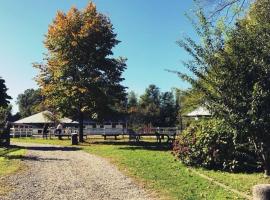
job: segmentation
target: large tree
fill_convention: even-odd
[[[40,89],[34,90],[36,89],[28,89],[24,91],[24,93],[18,95],[17,99],[17,103],[19,107],[19,112],[22,118],[23,117],[27,117],[36,113],[40,111],[42,111],[42,97]]]
[[[115,104],[125,100],[125,87],[121,86],[122,76],[122,72],[126,69],[125,59],[121,58],[116,59],[112,57],[113,53],[112,50],[119,42],[116,38],[113,27],[108,17],[102,14],[97,12],[96,6],[91,1],[84,10],[79,10],[73,6],[66,14],[59,11],[49,28],[44,43],[48,51],[45,64],[34,64],[40,71],[37,81],[42,90],[47,106],[55,109],[66,115],[79,119],[79,141],[83,142],[83,121],[85,116],[94,118],[100,120],[109,113],[111,109]]]
[[[234,142],[242,144],[247,142],[253,145],[265,169],[265,175],[270,175],[270,114],[270,102],[270,63],[269,59],[270,43],[270,7],[269,0],[257,0],[252,6],[246,17],[237,21],[236,26],[230,33],[227,38],[222,35],[220,29],[211,29],[205,17],[201,16],[203,39],[204,43],[200,45],[190,39],[180,43],[195,59],[185,65],[194,73],[196,78],[180,74],[181,77],[190,82],[192,86],[203,93],[205,102],[215,117],[225,121],[233,128],[235,135]]]

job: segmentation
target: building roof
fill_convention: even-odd
[[[198,107],[198,108],[187,114],[185,116],[189,117],[193,117],[206,116],[211,116],[211,115],[208,109],[207,109],[203,107]]]
[[[53,114],[49,111],[44,111],[33,115],[19,120],[14,122],[16,124],[38,124],[49,123],[53,123],[53,121],[47,117]],[[77,122],[65,117],[65,118],[60,119],[60,122],[63,123],[79,123]]]

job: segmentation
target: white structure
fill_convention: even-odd
[[[211,116],[211,115],[208,109],[207,109],[203,107],[198,107],[198,108],[189,113],[184,116],[189,117],[195,117],[196,121],[198,118],[198,117],[209,116],[207,117]]]
[[[44,124],[52,124],[54,123],[50,118],[51,115],[52,117],[52,113],[49,111],[44,111],[39,113],[38,113],[28,117],[21,119],[17,121],[13,122],[13,126],[11,129],[11,133],[15,138],[15,135],[24,136],[29,136],[35,134],[42,134]],[[63,118],[59,120],[59,121],[64,124],[77,124],[79,123],[68,118]]]
[[[49,120],[49,116],[52,116],[52,113],[49,111],[44,111],[33,115],[19,120],[14,122],[14,124],[39,124],[54,123],[50,118]],[[71,123],[77,123],[75,124],[79,123],[68,118],[63,118],[59,120],[62,123],[66,123],[70,124]]]
[[[38,113],[28,117],[21,119],[17,121],[13,122],[13,126],[11,129],[11,134],[13,137],[18,136],[23,136],[42,135],[44,124],[50,124],[49,131],[50,134],[54,134],[54,122],[51,118],[52,114],[50,111],[45,111]],[[123,129],[124,129],[123,123],[117,122],[106,122],[102,124],[97,123],[93,121],[84,121],[84,134],[87,135],[118,135],[123,133]],[[68,118],[63,118],[59,120],[59,121],[64,124],[64,129],[63,133],[68,134],[75,133],[73,132],[78,132],[78,125],[79,123]]]

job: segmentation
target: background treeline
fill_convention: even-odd
[[[132,91],[128,94],[127,109],[128,122],[130,126],[134,128],[139,127],[146,125],[157,127],[166,127],[181,126],[181,93],[179,89],[174,89],[171,91],[161,92],[159,88],[155,85],[149,85],[145,90],[145,92],[139,97]]]
[[[129,92],[126,97],[126,102],[114,106],[118,108],[116,108],[110,113],[106,114],[111,116],[111,120],[118,120],[127,121],[130,128],[139,128],[148,125],[162,127],[181,126],[182,121],[181,114],[183,107],[181,103],[185,98],[184,92],[178,89],[172,89],[171,91],[161,92],[159,88],[155,85],[149,85],[145,90],[143,94],[139,96],[133,91]],[[23,94],[18,95],[17,102],[19,109],[18,115],[22,117],[26,117],[32,115],[45,109],[43,102],[43,98],[40,89],[26,89]]]
[[[161,92],[160,88],[152,84],[146,88],[144,93],[140,95],[137,94],[133,91],[128,92],[126,96],[126,100],[120,104],[115,105],[115,108],[110,110],[112,111],[106,115],[110,116],[104,120],[118,120],[127,121],[130,128],[140,128],[145,126],[166,127],[172,127],[176,126],[180,128],[184,125],[186,119],[182,116],[185,114],[200,105],[200,99],[197,93],[190,89],[185,91],[175,88],[170,91]],[[11,97],[7,95],[7,89],[4,81],[2,78],[2,85],[1,92],[7,96],[2,95],[1,117],[0,115],[1,123],[3,124],[7,121],[13,121],[30,116],[39,112],[46,110],[46,106],[44,104],[44,97],[42,94],[40,89],[26,89],[23,93],[19,94],[16,100],[16,104],[18,105],[18,111],[16,114],[12,114],[12,107],[9,101]]]

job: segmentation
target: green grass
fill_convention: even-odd
[[[154,143],[150,142],[141,143],[141,144],[128,143],[127,141],[119,140],[116,142],[90,139],[80,147],[85,151],[106,158],[116,165],[125,173],[132,177],[139,182],[144,184],[149,190],[157,191],[157,195],[159,195],[166,199],[217,199],[243,199],[235,194],[234,194],[195,174],[185,166],[176,160],[166,148],[161,148]],[[270,183],[270,179],[265,179],[261,173],[246,174],[240,173],[236,174],[224,172],[201,169],[195,169],[196,171],[208,176],[230,187],[239,191],[250,195],[250,188],[254,185],[260,183]],[[13,139],[13,141],[28,142],[64,145],[70,145],[70,140],[64,140],[60,141],[56,139],[52,140],[34,139]]]
[[[11,141],[16,142],[31,143],[44,144],[61,145],[67,146],[71,145],[71,144],[70,140],[64,139],[63,140],[59,140],[55,138],[50,139],[34,138],[12,138]]]
[[[186,200],[197,199],[241,199],[238,196],[226,191],[218,186],[194,174],[184,166],[177,161],[175,159],[168,151],[156,150],[148,146],[150,148],[144,149],[143,147],[122,145],[100,145],[92,145],[89,147],[85,147],[85,151],[110,159],[114,163],[127,174],[133,177],[137,180],[144,183],[150,190],[158,191],[158,195],[160,195],[166,199],[182,199]]]
[[[270,178],[265,178],[262,173],[235,173],[237,174],[226,172],[219,171],[200,169],[196,169],[197,171],[206,175],[233,188],[246,194],[251,195],[251,187],[257,184],[270,184]]]
[[[23,167],[21,162],[20,159],[25,153],[26,151],[17,147],[14,147],[10,148],[0,148],[0,195],[2,195],[9,191],[9,189],[7,185],[2,181],[1,180],[2,177],[10,175],[16,172]]]

